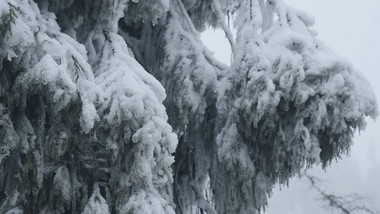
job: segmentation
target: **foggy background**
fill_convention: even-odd
[[[318,38],[324,42],[338,54],[352,63],[354,67],[366,77],[371,85],[379,103],[380,91],[380,0],[283,0],[291,7],[305,11],[315,17],[316,23],[313,28],[318,31]],[[335,162],[325,171],[318,165],[307,172],[321,179],[326,191],[338,195],[344,195],[356,193],[366,198],[364,200],[370,208],[380,211],[380,123],[368,118],[366,131],[357,133],[350,154]],[[264,214],[310,214],[333,213],[330,209],[326,209],[317,192],[311,188],[308,179],[295,177],[291,180],[288,187],[284,186],[277,188],[269,201],[269,205]],[[201,35],[205,45],[215,53],[215,57],[226,63],[230,62],[231,54],[229,44],[222,31],[218,30],[208,30]]]

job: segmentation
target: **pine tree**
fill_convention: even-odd
[[[304,13],[288,7],[280,0],[101,0],[97,1],[83,0],[0,0],[0,213],[171,213],[255,213],[265,205],[274,184],[285,182],[306,166],[319,163],[325,166],[332,160],[348,152],[351,145],[354,131],[365,128],[365,116],[377,117],[377,102],[367,82],[348,62],[337,56],[317,38],[312,28],[314,20]],[[200,35],[207,27],[222,28],[233,49],[233,60],[230,67],[216,60],[200,39]],[[237,31],[236,40],[225,22],[226,17],[233,19]]]

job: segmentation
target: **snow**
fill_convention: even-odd
[[[168,0],[152,1],[103,1],[86,4],[80,1],[57,2],[41,0],[37,3],[19,0],[3,1],[9,4],[1,4],[1,26],[11,26],[2,30],[0,58],[4,68],[0,74],[0,137],[5,141],[1,146],[0,169],[11,173],[0,174],[1,189],[6,197],[0,208],[26,207],[24,212],[63,213],[69,211],[87,213],[190,213],[202,210],[208,213],[255,213],[265,205],[275,183],[284,183],[306,166],[319,163],[324,165],[348,151],[352,143],[353,129],[364,129],[366,116],[376,117],[378,113],[375,98],[365,79],[345,60],[339,57],[318,40],[310,27],[314,21],[307,15],[286,6],[282,1],[242,0],[216,2]],[[216,26],[223,25],[232,46],[233,56],[231,67],[218,62],[203,45],[198,31],[206,25]],[[237,31],[236,42],[221,18],[230,9]]]
[[[56,196],[61,197],[62,200],[64,200],[64,203],[69,203],[71,199],[71,194],[70,196],[71,188],[71,184],[70,179],[69,172],[67,168],[63,166],[63,167],[58,168],[55,173],[54,180],[54,187],[55,187],[53,191],[54,191]]]
[[[7,84],[1,85],[1,101],[6,101],[6,106],[1,103],[1,112],[0,123],[5,129],[0,131],[1,137],[5,141],[1,148],[0,162],[9,163],[9,158],[18,163],[15,167],[11,174],[0,176],[1,182],[16,186],[20,186],[25,178],[20,173],[32,174],[24,186],[5,190],[7,198],[0,206],[13,206],[26,203],[28,195],[42,196],[36,207],[43,212],[63,213],[69,209],[91,214],[96,210],[100,213],[110,213],[108,203],[112,203],[113,209],[120,209],[123,203],[115,207],[115,195],[102,195],[96,185],[90,199],[87,194],[89,189],[87,181],[98,181],[110,180],[121,185],[115,189],[120,190],[126,199],[140,192],[156,192],[149,198],[168,213],[173,213],[171,194],[172,172],[170,168],[174,161],[173,155],[178,139],[168,124],[165,109],[162,103],[166,96],[165,91],[161,84],[152,76],[130,55],[130,51],[123,38],[116,34],[119,20],[124,15],[125,1],[115,4],[109,4],[110,8],[102,8],[99,15],[101,20],[93,29],[87,42],[80,41],[76,36],[80,37],[76,31],[88,23],[88,17],[76,20],[72,30],[60,22],[60,12],[77,3],[72,1],[60,4],[51,4],[47,2],[38,2],[13,1],[1,9],[2,13],[12,14],[10,28],[2,39],[1,57],[18,65],[16,73],[7,73],[0,78]],[[168,10],[168,1],[161,1],[164,10]],[[120,182],[127,171],[127,183]],[[63,28],[71,32],[71,37],[63,32]],[[19,112],[14,118],[10,117],[13,111]],[[121,166],[116,172],[112,168],[116,165]],[[133,192],[126,191],[131,186],[135,187]],[[14,91],[13,96],[9,96],[11,86]],[[45,192],[45,188],[50,188],[51,192]],[[19,179],[13,180],[14,175]],[[106,36],[103,30],[108,31]],[[5,72],[14,72],[9,69]]]
[[[217,98],[222,102],[233,102],[229,104],[220,103],[221,106],[231,106],[227,121],[217,139],[219,160],[226,163],[227,170],[236,159],[241,167],[235,167],[233,171],[243,174],[247,168],[245,159],[252,160],[251,167],[264,172],[268,180],[260,185],[266,185],[270,190],[272,184],[285,182],[297,172],[306,166],[322,162],[324,166],[334,157],[347,152],[352,142],[353,133],[352,129],[364,129],[364,116],[377,117],[377,106],[372,93],[367,93],[372,89],[361,89],[363,85],[368,85],[363,78],[357,78],[357,72],[347,61],[343,60],[315,38],[315,33],[307,28],[313,23],[307,17],[300,15],[278,2],[276,8],[279,19],[263,32],[256,30],[261,22],[260,18],[250,20],[248,17],[249,11],[239,13],[235,23],[238,25],[237,42],[234,52],[234,59],[227,78],[230,82],[230,90],[239,90],[233,93],[223,88],[224,93],[218,96],[231,96],[227,98]],[[258,196],[268,194],[254,183],[251,188],[258,192],[238,198],[241,207],[253,198],[257,198],[258,204],[265,205],[267,200]],[[244,144],[251,153],[248,157],[239,159],[245,155],[227,151],[232,140]],[[237,212],[238,207],[234,208],[234,199],[225,194],[223,202],[229,204],[224,212]],[[233,183],[242,182],[244,175],[240,178],[232,177],[225,177],[227,183]],[[235,126],[235,132],[228,131]],[[366,103],[365,107],[361,105],[357,103]],[[240,148],[244,146],[235,146]]]
[[[4,214],[23,214],[24,213],[22,209],[20,208],[13,208],[9,210]]]
[[[81,214],[110,214],[109,207],[107,204],[106,200],[103,197],[100,192],[99,186],[96,184],[95,183],[94,188],[93,193],[92,193],[90,198],[89,198],[87,203],[84,209]]]
[[[165,200],[162,198],[156,193],[152,193],[138,192],[130,198],[123,208],[120,211],[120,213],[136,213],[157,214],[165,213],[168,214],[173,214],[175,213],[173,209],[165,204]]]

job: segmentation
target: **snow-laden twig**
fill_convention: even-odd
[[[312,189],[316,190],[321,196],[321,200],[327,204],[326,207],[331,208],[345,214],[365,213],[374,214],[380,213],[370,208],[363,202],[365,198],[355,193],[344,196],[340,196],[329,192],[324,189],[320,184],[321,180],[314,176],[307,174],[303,175],[309,180]]]

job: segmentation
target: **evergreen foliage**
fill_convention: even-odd
[[[288,7],[280,0],[68,0],[0,0],[0,213],[132,213],[137,214],[186,213],[255,213],[265,206],[274,184],[285,182],[305,167],[321,162],[325,167],[332,160],[348,152],[351,145],[354,131],[365,128],[365,116],[377,117],[377,102],[366,80],[345,60],[337,56],[316,37],[316,33],[312,30],[313,18],[300,11]],[[234,52],[231,67],[217,61],[200,40],[200,33],[208,26],[223,28]],[[233,19],[237,30],[236,41],[225,22],[226,17]]]

